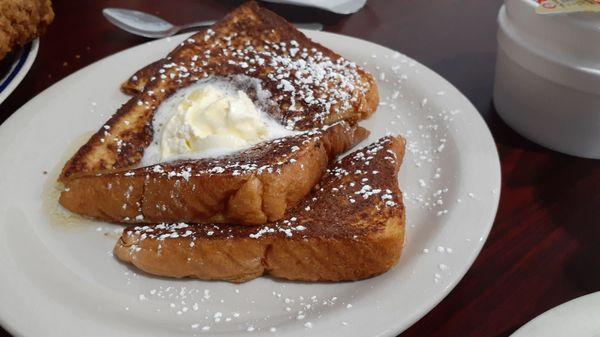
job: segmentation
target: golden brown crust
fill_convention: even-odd
[[[23,46],[44,33],[47,27],[53,20],[54,14],[50,0],[4,0],[0,2],[0,61],[15,47]]]
[[[88,140],[63,167],[59,181],[64,182],[79,175],[84,175],[131,167],[141,160],[144,150],[151,143],[153,134],[150,122],[153,115],[153,110],[146,109],[143,105],[138,105],[136,101],[130,100],[118,109],[116,113],[107,121],[105,125]]]
[[[266,90],[271,93],[280,109],[279,114],[284,124],[292,123],[297,129],[308,129],[341,120],[356,121],[369,117],[376,109],[379,99],[376,85],[373,76],[360,67],[320,44],[312,41],[284,19],[272,12],[258,6],[253,0],[239,7],[212,27],[196,33],[167,56],[137,71],[129,80],[122,84],[122,91],[131,94],[142,94],[155,86],[151,83],[159,79],[158,70],[169,64],[180,64],[188,68],[194,56],[196,65],[202,63],[201,70],[196,75],[201,78],[206,74],[210,76],[224,76],[232,73],[243,74],[259,79]],[[307,74],[305,70],[311,66],[327,72],[342,74],[344,76],[319,78],[316,84],[296,78],[298,72],[304,73],[304,80],[315,74]],[[230,54],[223,55],[223,49],[234,46],[234,52],[244,50],[243,54],[238,59]],[[313,103],[305,97],[336,96],[333,100]],[[257,71],[250,71],[253,67],[252,61],[259,58],[264,60]],[[203,60],[201,56],[209,50],[210,59]],[[252,46],[252,51],[245,50],[246,46]],[[319,118],[303,118],[307,115]],[[246,57],[248,62],[239,62]],[[290,95],[290,87],[295,88]],[[228,62],[235,61],[234,65]]]
[[[249,95],[259,107],[289,128],[296,130],[315,130],[340,121],[354,122],[367,117],[376,109],[378,101],[377,89],[373,77],[351,62],[309,39],[282,18],[249,2],[236,9],[212,28],[196,34],[185,41],[165,58],[152,64],[138,73],[137,81],[143,82],[143,90],[138,92],[112,116],[109,120],[66,164],[58,180],[71,189],[61,196],[61,204],[75,212],[103,220],[133,222],[166,221],[222,222],[227,221],[254,224],[275,220],[283,216],[285,210],[308,192],[326,166],[325,155],[306,155],[303,163],[308,169],[301,172],[290,170],[284,179],[270,172],[259,177],[231,177],[217,173],[201,176],[196,163],[183,161],[175,163],[173,170],[182,170],[191,166],[193,180],[179,182],[176,187],[171,180],[157,179],[156,183],[143,183],[142,200],[136,200],[138,206],[132,209],[112,192],[103,191],[112,179],[126,181],[120,172],[129,170],[140,162],[145,149],[153,139],[152,123],[156,109],[172,94],[195,83],[216,78],[227,81]],[[336,155],[345,151],[360,138],[358,134],[325,139]],[[262,166],[268,164],[274,158],[265,155],[248,164]],[[290,155],[291,146],[282,154]],[[117,204],[126,206],[119,212]],[[148,173],[149,179],[154,180],[154,174]],[[203,191],[200,197],[194,188]],[[365,132],[355,128],[353,132]]]
[[[129,226],[115,245],[115,255],[124,262],[128,262],[149,273],[168,277],[188,277],[236,282],[244,282],[264,274],[292,280],[315,281],[339,281],[363,279],[383,273],[393,266],[399,259],[404,240],[405,214],[401,192],[398,187],[397,174],[404,152],[404,141],[400,138],[386,137],[366,148],[356,151],[330,167],[312,193],[296,206],[288,211],[286,219],[256,227],[233,225],[197,225],[181,223],[168,225],[142,226]]]
[[[250,150],[219,158],[169,163],[134,169],[75,176],[64,181],[65,189],[61,194],[59,201],[63,207],[73,212],[100,220],[131,223],[176,222],[180,221],[205,223],[209,222],[224,223],[259,224],[280,219],[288,208],[302,199],[319,180],[331,159],[344,152],[366,137],[368,132],[362,128],[339,122],[323,131],[315,131],[263,143]]]

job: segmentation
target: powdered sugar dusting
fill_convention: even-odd
[[[327,124],[332,113],[340,114],[351,110],[367,92],[371,87],[371,83],[365,79],[363,70],[354,63],[341,57],[330,55],[316,45],[312,46],[306,40],[301,44],[295,40],[279,42],[278,35],[266,32],[262,39],[244,39],[245,31],[218,35],[210,29],[181,43],[182,48],[193,47],[197,41],[203,41],[202,51],[185,58],[166,58],[156,76],[150,78],[144,89],[144,99],[139,102],[143,105],[147,101],[151,102],[158,88],[166,82],[182,85],[221,74],[238,74],[258,79],[264,88],[269,91],[269,99],[274,102],[272,112],[285,125],[293,129],[304,129]]]
[[[193,334],[216,333],[229,329],[231,321],[241,331],[246,331],[250,334],[263,331],[285,333],[287,324],[305,329],[307,334],[316,329],[328,319],[333,317],[327,308],[332,308],[337,314],[361,309],[361,296],[351,291],[353,285],[343,284],[310,286],[273,282],[268,279],[239,286],[214,282],[153,279],[127,271],[134,303],[123,304],[123,312],[136,311],[135,301],[145,308],[154,308],[160,316],[172,315],[188,322],[189,329]],[[402,134],[408,140],[407,153],[403,170],[411,171],[410,177],[417,178],[409,184],[404,184],[405,199],[410,209],[409,219],[422,218],[422,213],[429,222],[427,226],[444,226],[446,219],[453,215],[453,205],[459,204],[463,207],[470,207],[487,196],[477,191],[459,193],[446,183],[455,173],[454,168],[440,165],[440,158],[451,155],[455,145],[447,131],[458,127],[453,121],[463,113],[450,105],[441,107],[437,102],[451,95],[438,88],[432,88],[429,96],[412,97],[406,88],[411,86],[411,80],[418,76],[413,61],[399,54],[374,54],[376,60],[384,58],[394,59],[397,63],[391,68],[372,69],[380,82],[381,104],[379,113],[392,113],[391,125],[399,126]],[[429,270],[431,283],[440,288],[445,287],[452,274],[457,268],[446,260],[483,239],[478,236],[460,239],[461,245],[454,243],[438,243],[420,247],[412,246],[411,228],[407,242],[407,253],[414,249],[428,258],[436,258]],[[380,188],[370,185],[368,181],[360,185],[354,184],[356,194],[352,198],[357,201],[386,195],[385,190],[374,193]],[[341,331],[355,327],[357,322],[342,314],[333,318]],[[302,225],[289,221],[297,230],[290,230],[293,238],[302,233]],[[360,290],[361,294],[370,294],[369,288],[374,286],[367,281]],[[369,308],[379,309],[377,298],[368,298]],[[254,309],[258,304],[270,309],[269,315]],[[411,280],[412,270],[395,271]],[[414,125],[406,121],[419,115],[420,125]],[[222,172],[225,168],[217,166],[211,168],[212,172]],[[140,290],[140,284],[150,284],[152,288]],[[267,288],[274,291],[272,296],[265,296]],[[491,190],[485,194],[497,195],[498,191]],[[348,173],[340,170],[332,173],[342,175]],[[215,232],[219,229],[209,228],[206,233]],[[161,165],[152,169],[165,171]],[[398,127],[390,127],[390,131],[397,131]],[[418,179],[423,181],[425,187],[420,186]],[[405,103],[412,108],[403,109]],[[306,205],[308,211],[313,207]],[[390,153],[389,160],[394,159]],[[185,288],[183,296],[180,291]]]

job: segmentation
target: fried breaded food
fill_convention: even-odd
[[[405,141],[399,137],[386,137],[366,147],[358,150],[331,165],[311,194],[289,211],[284,219],[260,226],[242,226],[230,224],[201,225],[182,223],[128,226],[116,244],[114,252],[121,261],[129,263],[150,274],[177,278],[188,277],[206,280],[223,280],[238,283],[248,281],[262,275],[270,275],[277,278],[304,281],[344,281],[365,279],[385,272],[395,265],[401,254],[405,233],[405,210],[397,176],[404,154]]]
[[[261,143],[245,151],[216,158],[208,158],[184,162],[173,162],[132,169],[83,174],[64,181],[65,189],[59,200],[62,206],[73,212],[99,220],[130,223],[177,222],[207,222],[248,224],[255,225],[282,218],[286,210],[304,197],[318,181],[326,169],[328,163],[366,137],[368,133],[365,129],[340,122],[324,130],[320,130]]]
[[[134,96],[66,163],[59,180],[66,187],[59,200],[62,206],[76,213],[102,220],[135,223],[147,223],[181,221],[200,223],[230,223],[254,225],[281,219],[287,210],[304,197],[321,176],[328,162],[366,137],[366,131],[356,126],[356,122],[369,116],[376,110],[379,98],[373,75],[327,48],[312,41],[284,19],[250,1],[239,7],[211,28],[202,31],[187,39],[164,59],[140,70],[125,86]],[[222,159],[185,160],[144,168],[137,167],[154,137],[153,121],[156,110],[172,95],[195,84],[215,78],[222,79],[242,90],[278,122],[297,132],[331,128],[318,137],[314,134],[308,139],[279,139],[275,144],[268,142],[258,143],[254,149],[248,149]],[[262,105],[260,97],[268,97],[268,102]],[[247,83],[259,83],[258,89]],[[277,152],[270,149],[277,144]]]
[[[47,27],[54,20],[54,14],[50,0],[0,0],[0,59],[2,59],[11,51],[15,48],[23,46],[44,33]]]

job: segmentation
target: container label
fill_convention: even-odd
[[[600,0],[537,0],[539,5],[536,9],[536,13],[541,14],[563,13],[572,12],[600,12]]]

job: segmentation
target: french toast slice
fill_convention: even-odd
[[[310,39],[283,18],[268,10],[260,7],[253,1],[249,1],[236,9],[210,28],[202,30],[190,37],[166,57],[139,70],[121,86],[122,91],[129,94],[140,94],[150,91],[155,91],[156,83],[161,81],[161,77],[168,76],[173,73],[183,81],[185,76],[201,78],[205,76],[225,76],[235,73],[259,79],[270,94],[275,104],[270,112],[284,124],[297,129],[305,130],[342,120],[357,121],[364,119],[374,113],[379,102],[378,90],[373,76],[360,67],[329,49]],[[176,69],[185,69],[183,74]]]
[[[383,273],[393,266],[400,257],[405,231],[405,212],[401,192],[398,186],[397,174],[403,158],[405,141],[401,138],[388,136],[333,163],[311,193],[288,212],[285,219],[255,227],[221,224],[203,225],[179,223],[127,227],[115,246],[114,252],[119,259],[151,274],[178,278],[189,277],[207,280],[223,280],[233,282],[244,282],[263,275],[292,280],[311,281],[342,281],[363,279]]]
[[[60,204],[68,210],[89,217],[105,221],[131,223],[174,222],[206,222],[251,224],[262,224],[282,218],[287,208],[302,199],[319,180],[326,169],[329,161],[352,147],[369,134],[365,129],[341,121],[331,126],[258,144],[249,150],[221,157],[165,163],[131,169],[118,170],[80,175],[63,182],[65,188],[59,199]]]
[[[130,100],[121,107],[96,134],[91,137],[64,166],[58,181],[66,186],[59,202],[73,212],[102,220],[138,223],[180,221],[201,222],[235,222],[241,224],[260,224],[282,218],[286,207],[292,206],[307,193],[326,167],[325,158],[330,159],[351,147],[367,135],[364,129],[354,126],[355,122],[370,115],[376,109],[378,101],[377,89],[372,76],[350,61],[311,41],[282,18],[250,2],[236,9],[213,27],[192,36],[164,59],[156,62],[141,71],[138,80],[144,83]],[[305,150],[292,154],[293,145],[278,152],[302,163],[308,169],[299,172],[291,166],[285,177],[270,171],[262,172],[261,178],[238,177],[229,172],[202,170],[207,161],[180,161],[164,165],[174,172],[183,172],[189,168],[193,179],[158,179],[154,168],[138,168],[145,150],[154,139],[153,118],[158,107],[176,92],[211,78],[225,79],[244,92],[270,116],[292,130],[299,131],[319,130],[338,122],[344,122],[315,139]],[[261,167],[269,164],[266,154],[256,156],[257,149],[244,151],[224,160],[242,159],[246,164]],[[325,152],[319,142],[330,144]],[[269,144],[260,143],[255,148]]]

